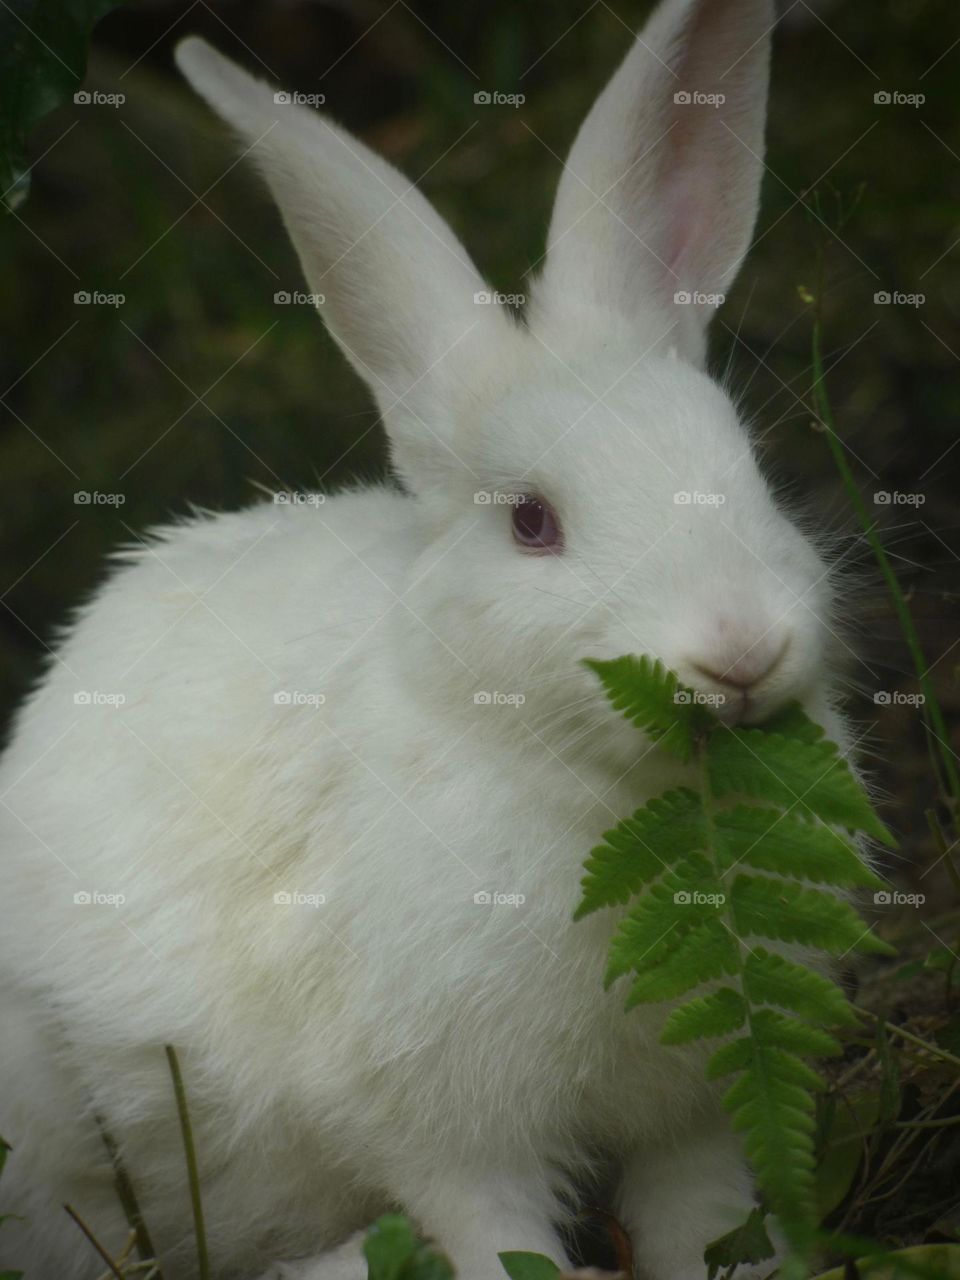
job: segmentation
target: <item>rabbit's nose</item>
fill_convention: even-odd
[[[789,644],[789,637],[762,636],[752,640],[745,638],[737,640],[730,634],[710,650],[689,658],[683,666],[691,684],[716,699],[715,710],[725,720],[736,721],[748,718],[759,702],[768,704],[771,680],[781,666]]]

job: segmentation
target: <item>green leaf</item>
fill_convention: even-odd
[[[773,1004],[790,1009],[807,1019],[827,1026],[858,1025],[859,1021],[852,1007],[836,984],[816,972],[760,947],[755,947],[746,958],[743,977],[745,994],[753,1004]]]
[[[582,881],[583,896],[574,918],[578,919],[601,907],[625,903],[645,885],[653,880],[681,856],[701,848],[705,835],[705,823],[700,795],[688,789],[678,789],[651,801],[604,835],[605,843],[595,848],[585,863],[586,874]]]
[[[535,1252],[515,1251],[498,1252],[498,1257],[510,1280],[554,1280],[560,1273],[560,1267],[547,1256]]]
[[[663,1044],[679,1044],[702,1038],[712,1038],[731,1033],[744,1025],[747,1008],[743,995],[729,987],[723,987],[706,997],[695,998],[672,1012],[666,1023],[660,1038]]]
[[[866,1137],[875,1126],[880,1112],[880,1095],[874,1090],[850,1099],[838,1098],[833,1109],[830,1122],[823,1135],[823,1153],[817,1168],[816,1176],[819,1213],[823,1220],[838,1207],[847,1196],[863,1157],[866,1145]]]
[[[719,857],[724,868],[731,868],[741,863],[753,868],[840,887],[858,887],[881,888],[884,882],[865,865],[848,839],[829,826],[797,815],[796,810],[788,813],[770,807],[739,806],[717,813],[715,820]]]
[[[100,17],[118,5],[119,0],[4,0],[5,31],[0,42],[0,195],[12,209],[18,206],[26,196],[30,185],[25,146],[29,132],[39,119],[70,98],[79,87],[84,76],[90,32]]]
[[[638,1004],[675,999],[701,983],[735,973],[738,969],[739,959],[736,941],[720,920],[712,920],[688,931],[669,952],[669,964],[651,967],[640,972],[632,986],[627,999],[626,1008],[631,1008]]]
[[[717,903],[723,901],[725,896],[708,860],[701,855],[693,854],[682,860],[641,896],[636,906],[621,922],[611,945],[607,980],[608,984],[622,973],[661,962],[680,942],[687,931],[717,915]]]
[[[711,736],[707,755],[712,789],[717,797],[737,793],[773,803],[789,811],[796,808],[800,814],[813,815],[826,822],[865,832],[892,846],[893,838],[877,817],[860,785],[834,743],[826,739],[810,742],[752,729],[728,729]]]
[[[368,1280],[398,1280],[405,1266],[413,1257],[417,1248],[417,1238],[413,1227],[407,1218],[401,1215],[387,1214],[377,1219],[368,1230],[363,1245],[363,1250],[368,1266]]]
[[[773,877],[739,875],[734,881],[730,892],[736,930],[743,937],[755,936],[786,942],[794,942],[836,954],[844,954],[851,950],[892,954],[893,950],[873,933],[849,904],[829,894]]]
[[[613,706],[663,747],[684,760],[690,759],[697,736],[716,723],[714,718],[659,660],[655,661],[646,656],[627,655],[608,661],[586,659],[585,664],[598,675]]]
[[[774,1257],[775,1250],[764,1225],[765,1211],[757,1206],[741,1225],[710,1243],[705,1249],[704,1260],[708,1269],[708,1280],[713,1280],[719,1271],[744,1264],[755,1264]]]
[[[799,704],[794,702],[789,704],[763,723],[763,732],[769,734],[777,734],[803,742],[813,743],[823,739],[825,735],[822,727],[808,717]]]
[[[732,1113],[734,1127],[743,1135],[745,1151],[771,1203],[788,1211],[780,1213],[781,1224],[798,1254],[809,1251],[816,1219],[816,1195],[814,1173],[814,1109],[811,1091],[820,1082],[799,1059],[779,1049],[762,1046],[751,1043],[745,1069],[724,1096],[724,1105]]]

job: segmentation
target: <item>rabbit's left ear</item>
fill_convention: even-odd
[[[179,43],[175,60],[190,83],[239,134],[247,154],[261,170],[274,195],[312,291],[324,299],[319,308],[340,348],[370,387],[381,410],[396,468],[414,491],[445,478],[451,465],[460,465],[452,434],[456,416],[451,401],[459,391],[463,362],[480,363],[512,338],[512,326],[499,305],[476,305],[489,299],[483,280],[449,227],[410,181],[339,126],[246,73],[199,38],[191,37]]]
[[[772,0],[663,0],[584,122],[572,148],[557,192],[544,271],[535,294],[531,323],[544,329],[577,323],[576,312],[592,305],[620,329],[633,326],[639,351],[666,333],[666,342],[698,364],[704,359],[704,330],[720,296],[730,287],[748,248],[757,213],[762,174],[770,37],[775,21]]]

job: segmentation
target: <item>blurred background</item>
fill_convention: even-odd
[[[525,271],[540,257],[559,164],[584,113],[650,9],[642,0],[458,0],[280,0],[216,4],[155,1],[112,11],[95,29],[85,88],[124,100],[69,104],[48,115],[32,133],[33,189],[27,202],[0,223],[0,297],[8,325],[0,354],[1,553],[0,704],[6,713],[34,677],[58,627],[104,575],[104,554],[150,525],[197,507],[230,508],[255,500],[256,488],[326,487],[384,471],[384,440],[370,400],[307,305],[276,305],[273,295],[306,287],[277,215],[254,175],[237,157],[222,128],[174,74],[170,51],[179,37],[195,31],[282,87],[325,96],[325,109],[415,179],[453,225],[496,288],[522,293]],[[891,825],[905,838],[906,875],[934,859],[923,810],[936,801],[923,728],[915,705],[874,702],[876,691],[917,692],[904,642],[812,411],[810,304],[819,252],[825,260],[824,335],[830,391],[851,466],[905,584],[944,708],[956,729],[960,570],[957,508],[960,402],[960,20],[954,0],[786,0],[776,34],[767,173],[756,245],[713,329],[713,361],[754,418],[770,472],[842,538],[858,657],[851,665],[851,711],[863,724]],[[75,303],[77,292],[124,295],[122,305]],[[76,502],[75,493],[120,493],[122,506]],[[523,96],[521,105],[477,103],[481,91]]]

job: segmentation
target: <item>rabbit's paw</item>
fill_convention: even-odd
[[[358,1232],[339,1247],[309,1257],[291,1261],[281,1261],[273,1263],[256,1280],[365,1280],[367,1268],[362,1249],[364,1236],[362,1232]]]

